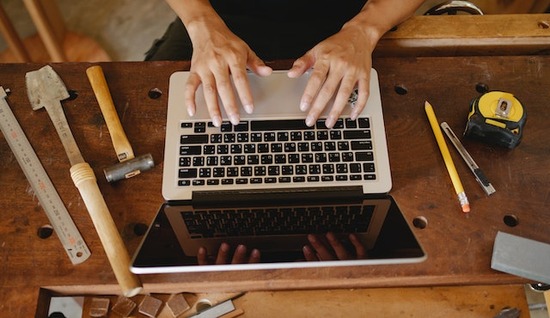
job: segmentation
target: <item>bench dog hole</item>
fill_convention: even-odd
[[[152,99],[157,99],[161,97],[163,93],[162,92],[160,89],[156,88],[152,88],[148,93],[148,97]]]
[[[394,90],[398,95],[406,95],[408,93],[408,89],[403,85],[401,84],[397,84],[399,85],[395,85]]]
[[[518,225],[519,224],[519,220],[517,216],[510,214],[503,216],[503,220],[506,225],[510,227],[514,227]]]
[[[413,220],[413,225],[415,228],[422,229],[426,228],[428,224],[428,220],[423,216],[418,216],[420,217],[415,217]]]
[[[41,239],[46,239],[50,237],[53,233],[54,231],[52,226],[50,225],[44,225],[38,229],[37,234]]]

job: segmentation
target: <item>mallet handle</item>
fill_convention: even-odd
[[[97,100],[106,123],[118,158],[120,162],[135,158],[134,157],[134,153],[130,143],[128,140],[115,108],[114,103],[101,66],[95,65],[85,70]]]
[[[131,261],[128,253],[97,184],[96,178],[93,171],[88,163],[84,162],[72,166],[70,170],[72,180],[79,191],[95,227],[108,259],[110,263],[116,278],[123,292],[126,297],[131,297],[138,294],[142,289],[142,285],[137,275],[130,272],[129,265]]]

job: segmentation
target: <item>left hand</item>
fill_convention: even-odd
[[[305,123],[309,126],[313,126],[326,107],[331,98],[335,96],[334,103],[326,120],[326,126],[331,129],[347,104],[348,100],[354,89],[358,87],[358,99],[350,115],[352,119],[356,119],[366,105],[369,93],[370,74],[372,65],[372,59],[371,55],[375,45],[363,30],[354,26],[344,27],[341,31],[321,42],[295,61],[288,73],[289,77],[294,78],[299,77],[312,67],[313,70],[302,97],[300,107],[301,111],[308,111]]]

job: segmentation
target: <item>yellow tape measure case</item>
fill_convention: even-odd
[[[522,104],[513,94],[500,91],[492,91],[486,93],[475,99],[470,103],[470,110],[464,136],[480,140],[487,143],[512,148],[516,147],[521,141],[526,120],[526,112]]]

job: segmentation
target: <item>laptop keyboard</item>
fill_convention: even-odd
[[[187,187],[201,187],[206,189],[210,186],[258,184],[285,184],[292,183],[301,185],[349,181],[376,180],[376,173],[369,117],[355,120],[339,119],[332,129],[327,129],[323,120],[319,120],[314,127],[306,126],[303,119],[291,120],[254,120],[242,121],[235,126],[228,122],[223,122],[220,128],[214,127],[211,122],[190,122],[181,124],[182,133],[180,140],[178,186]]]
[[[267,208],[208,209],[181,212],[184,221],[192,238],[226,237],[243,236],[281,235],[308,234],[319,234],[328,232],[339,233],[363,233],[367,231],[373,212],[373,206],[354,205],[328,206],[273,207]]]

